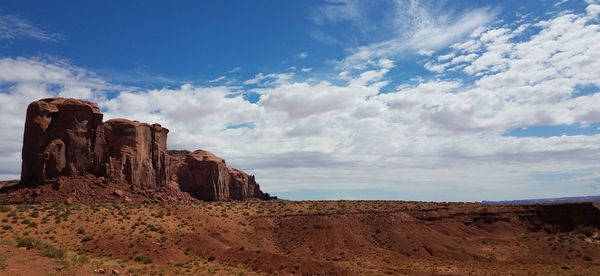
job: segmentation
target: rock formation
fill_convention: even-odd
[[[56,177],[60,175],[74,175],[83,174],[92,170],[93,166],[93,153],[96,129],[101,125],[103,116],[98,107],[95,103],[72,99],[53,98],[55,99],[44,99],[30,103],[27,111],[24,134],[22,157],[22,169],[21,180],[27,183],[36,184],[42,180]]]
[[[168,191],[185,192],[198,199],[210,201],[231,200],[242,200],[250,198],[268,199],[269,195],[262,192],[252,176],[238,170],[227,167],[224,160],[207,151],[199,150],[193,152],[185,151],[167,151],[167,135],[169,130],[158,124],[151,125],[125,119],[115,119],[102,122],[103,115],[96,103],[75,99],[51,98],[32,102],[27,109],[23,142],[21,186],[34,187],[59,179],[64,183],[65,177],[77,177],[83,179],[94,177],[102,180],[94,182],[121,184],[126,183],[130,191],[139,194],[147,194],[152,191]]]
[[[188,193],[197,198],[208,201],[215,201],[231,199],[240,200],[248,198],[253,198],[268,199],[270,195],[262,193],[259,186],[254,180],[254,176],[250,176],[242,171],[232,168],[227,168],[225,160],[207,151],[202,150],[198,150],[193,152],[185,151],[170,151],[171,163],[171,177],[178,185],[181,190]]]
[[[166,188],[169,181],[167,147],[166,142],[168,130],[157,124],[150,125],[124,119],[114,119],[106,122],[98,127],[94,152],[94,169],[97,175],[104,175],[112,179],[129,183],[133,189]]]
[[[240,170],[234,168],[230,168],[229,171],[230,177],[230,181],[229,185],[230,195],[232,199],[241,200],[245,198],[257,198],[266,199],[270,198],[269,194],[261,191],[258,183],[256,183],[254,175],[250,175]]]

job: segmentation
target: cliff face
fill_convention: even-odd
[[[133,189],[166,188],[169,179],[166,141],[168,130],[157,124],[150,125],[124,119],[114,119],[106,122],[98,127],[94,152],[94,158],[95,172],[99,175],[105,175],[112,179],[125,181],[131,185]]]
[[[229,186],[231,198],[239,200],[246,198],[252,198],[269,199],[270,195],[267,193],[263,193],[260,189],[260,185],[256,183],[254,175],[250,175],[240,170],[233,168],[229,169],[230,178],[230,182]]]
[[[221,158],[209,152],[201,150],[185,153],[182,155],[172,155],[172,161],[173,177],[179,185],[181,190],[203,200],[212,201],[230,199],[229,189],[228,185],[229,181],[229,176],[225,161]]]
[[[33,187],[58,178],[81,176],[90,176],[99,177],[113,183],[127,183],[131,192],[171,190],[186,192],[196,198],[207,201],[255,198],[265,198],[254,179],[241,171],[227,168],[224,160],[207,151],[199,150],[194,152],[182,151],[175,151],[170,156],[167,150],[167,137],[169,130],[158,124],[151,125],[125,119],[114,119],[102,123],[103,114],[95,103],[74,99],[52,98],[32,102],[28,107],[23,141],[21,183],[26,186]]]
[[[102,114],[95,103],[72,99],[59,99],[44,99],[31,103],[27,110],[23,143],[21,180],[27,183],[36,184],[41,180],[52,178],[62,175],[78,175],[91,171],[93,164],[93,153],[96,129],[102,124]]]
[[[171,178],[178,183],[181,190],[203,200],[210,201],[229,200],[227,199],[241,200],[249,198],[270,199],[269,195],[262,192],[258,184],[255,182],[254,177],[236,169],[227,167],[225,160],[207,151],[202,150],[198,150],[193,152],[185,151],[170,151],[171,160],[170,162]]]

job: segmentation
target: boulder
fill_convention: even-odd
[[[122,197],[124,194],[124,192],[120,190],[116,189],[113,191],[113,195],[117,196],[118,197]]]
[[[27,108],[23,142],[21,180],[26,183],[34,184],[46,179],[50,179],[60,175],[73,175],[86,174],[93,166],[93,148],[96,129],[102,122],[102,115],[97,104],[81,100],[60,98],[50,98],[32,102]]]

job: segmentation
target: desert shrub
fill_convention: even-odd
[[[28,205],[17,205],[17,207],[16,207],[19,212],[21,212],[29,210],[32,207]]]
[[[58,259],[63,259],[65,255],[65,250],[63,249],[58,249],[53,246],[49,244],[42,243],[38,243],[38,246],[41,252],[41,255],[47,257]]]
[[[154,226],[156,225],[148,224],[147,229],[150,231],[158,232],[160,231],[160,227]]]
[[[83,227],[79,227],[77,230],[77,233],[80,234],[85,234],[85,229]]]
[[[576,227],[575,230],[576,233],[584,235],[586,237],[592,237],[596,231],[596,229],[595,228],[591,226],[586,226],[580,225]]]
[[[87,242],[92,240],[94,239],[90,236],[84,236],[81,240],[82,243]]]
[[[136,256],[135,254],[134,260],[137,262],[142,262],[144,264],[148,264],[152,263],[153,260],[149,257],[142,254],[137,254]]]
[[[207,260],[210,262],[214,261],[216,258],[215,257],[211,255],[212,256],[209,256]]]
[[[53,245],[44,243],[35,239],[31,237],[16,237],[17,247],[35,248],[40,250],[42,256],[58,259],[63,259],[65,255],[65,249],[56,249]]]
[[[11,225],[3,225],[2,228],[4,230],[12,230],[13,229]]]
[[[9,206],[5,205],[0,205],[0,212],[5,213],[11,211],[11,208]]]
[[[23,247],[30,248],[34,248],[35,243],[38,241],[30,237],[17,237],[16,239],[17,247]]]

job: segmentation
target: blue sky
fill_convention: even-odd
[[[148,87],[174,86],[184,83],[202,83],[228,74],[241,80],[252,78],[256,73],[287,71],[290,67],[313,68],[315,74],[329,74],[334,63],[346,57],[353,49],[377,40],[386,40],[394,27],[378,17],[388,17],[387,11],[395,6],[394,1],[366,2],[359,6],[367,12],[364,19],[346,18],[327,15],[319,16],[326,7],[344,7],[343,1],[213,1],[176,1],[172,3],[161,1],[136,2],[110,1],[10,1],[3,1],[0,13],[16,16],[48,34],[52,42],[24,37],[4,41],[2,51],[4,56],[29,56],[48,55],[69,60],[74,64],[92,71],[116,82]],[[515,2],[505,3],[486,1],[475,3],[465,2],[445,3],[444,7],[459,12],[465,9],[487,8],[498,15],[496,20],[514,21],[519,11],[527,12],[536,11],[536,16],[547,18],[546,12],[555,12],[554,1],[528,2],[523,6]],[[421,59],[417,53],[408,52],[397,58],[398,68],[390,73],[398,83],[405,83],[416,76],[432,75],[420,65]],[[563,3],[562,8],[585,9],[585,1]]]
[[[16,14],[57,35],[55,43],[23,39],[11,40],[11,47],[5,47],[3,53],[14,56],[45,54],[63,57],[73,61],[78,65],[137,85],[170,85],[174,84],[154,77],[160,77],[179,83],[211,80],[236,68],[240,68],[235,76],[252,78],[257,72],[286,70],[291,64],[308,66],[321,65],[323,60],[342,58],[344,54],[337,46],[321,43],[311,38],[310,30],[313,24],[307,16],[319,2],[265,1],[212,1],[208,2],[180,1],[169,3],[162,1],[134,2],[112,1],[95,2],[91,1],[68,1],[58,2],[30,1],[9,1],[4,3],[1,11],[6,14]],[[299,61],[296,55],[311,50],[311,58]],[[123,73],[133,80],[120,79]]]
[[[0,102],[5,108],[1,112],[0,178],[16,178],[20,167],[20,142],[25,105],[36,98],[55,96],[77,97],[99,102],[107,118],[126,117],[149,122],[158,122],[171,129],[170,148],[207,149],[224,157],[229,163],[253,173],[266,190],[292,199],[374,198],[436,200],[491,200],[600,194],[600,79],[598,5],[597,1],[366,1],[352,0],[308,1],[94,1],[8,1],[0,3]]]

